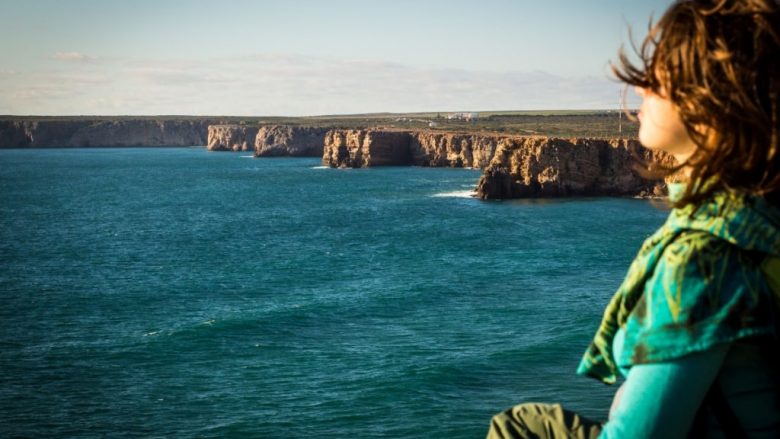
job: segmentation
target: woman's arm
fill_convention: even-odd
[[[631,368],[623,386],[622,394],[610,414],[610,418],[601,433],[600,438],[684,438],[687,434],[698,410],[717,374],[729,349],[729,344],[719,344],[704,352],[696,353],[666,362],[636,365]]]

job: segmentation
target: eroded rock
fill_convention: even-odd
[[[256,126],[250,126],[235,124],[226,124],[224,125],[213,125],[208,127],[208,138],[207,149],[210,151],[247,151],[254,150],[255,140],[260,128]]]
[[[643,192],[652,193],[662,190],[655,187],[661,182],[648,180],[636,169],[637,159],[670,163],[671,157],[644,149],[635,140],[615,139],[568,139],[537,137],[528,138],[503,138],[479,184],[477,194],[481,198],[557,197],[568,196],[634,196]],[[505,188],[508,183],[512,188]]]
[[[297,156],[320,157],[323,155],[323,151],[325,136],[328,130],[327,128],[275,125],[261,127],[256,136],[254,147],[256,157],[269,156]]]
[[[410,149],[411,136],[409,132],[371,129],[360,129],[358,130],[331,130],[325,135],[323,157],[323,165],[333,167],[350,167],[354,168],[376,166],[400,166],[413,164]]]

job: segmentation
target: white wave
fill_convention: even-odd
[[[328,166],[315,166],[313,167],[309,168],[311,169],[330,169],[330,167]]]
[[[254,158],[254,156],[252,155],[242,155],[239,157],[244,158]]]
[[[455,191],[433,194],[432,197],[460,198],[473,198],[477,195],[474,190],[464,190],[460,191]]]

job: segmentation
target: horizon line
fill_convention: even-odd
[[[581,113],[597,112],[601,113],[618,112],[633,112],[639,110],[634,108],[617,109],[613,108],[595,108],[591,109],[548,109],[526,110],[473,110],[443,111],[439,110],[400,112],[378,112],[356,113],[340,113],[305,115],[230,115],[221,114],[205,115],[183,114],[0,114],[0,118],[32,118],[36,117],[45,118],[55,117],[70,118],[81,118],[96,117],[107,118],[111,117],[120,118],[156,117],[161,118],[317,118],[340,117],[381,116],[406,115],[451,114],[461,113],[521,114],[538,113]]]

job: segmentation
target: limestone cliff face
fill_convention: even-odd
[[[324,136],[328,129],[323,128],[282,125],[258,126],[250,126],[235,124],[209,125],[207,149],[213,151],[254,151],[254,156],[258,157],[279,156],[304,156],[321,157],[323,153]]]
[[[332,167],[357,167],[391,165],[407,165],[481,168],[485,170],[477,188],[477,195],[483,199],[501,198],[578,196],[587,195],[658,195],[663,182],[644,179],[635,168],[637,155],[644,160],[671,164],[671,157],[661,154],[654,154],[643,148],[635,140],[615,139],[563,139],[559,138],[461,134],[426,131],[396,131],[374,129],[370,130],[331,130],[325,137],[323,164]]]
[[[323,153],[323,164],[335,167],[343,166],[352,167],[390,165],[408,165],[438,167],[463,167],[484,168],[489,164],[501,140],[499,136],[461,134],[426,131],[405,131],[371,129],[367,130],[331,130],[325,138],[325,149]]]
[[[255,139],[258,133],[260,127],[231,124],[226,124],[224,125],[212,125],[208,127],[207,149],[210,151],[249,151],[254,149]]]
[[[0,148],[79,147],[166,146],[189,146],[206,145],[208,125],[215,122],[208,120],[165,120],[143,119],[119,119],[113,120],[100,119],[96,120],[81,119],[73,120],[10,120],[0,121]]]
[[[270,156],[297,156],[320,157],[323,155],[323,148],[325,136],[328,129],[324,128],[277,125],[271,126],[264,126],[259,129],[254,142],[255,157]]]
[[[473,135],[421,131],[423,132],[412,132],[410,145],[413,163],[418,166],[447,167],[461,167],[484,168],[489,164],[502,138],[495,136]]]
[[[323,165],[333,167],[344,167],[395,166],[409,165],[413,164],[410,149],[411,136],[409,132],[372,129],[362,129],[358,130],[332,130],[326,133],[324,141]]]
[[[660,181],[648,181],[635,170],[636,159],[632,156],[632,150],[646,160],[660,161],[669,164],[671,158],[660,154],[654,154],[643,148],[634,140],[614,139],[608,140],[594,139],[524,138],[504,138],[499,144],[494,156],[478,184],[477,195],[483,199],[502,198],[547,197],[594,195],[636,195],[657,193]]]

